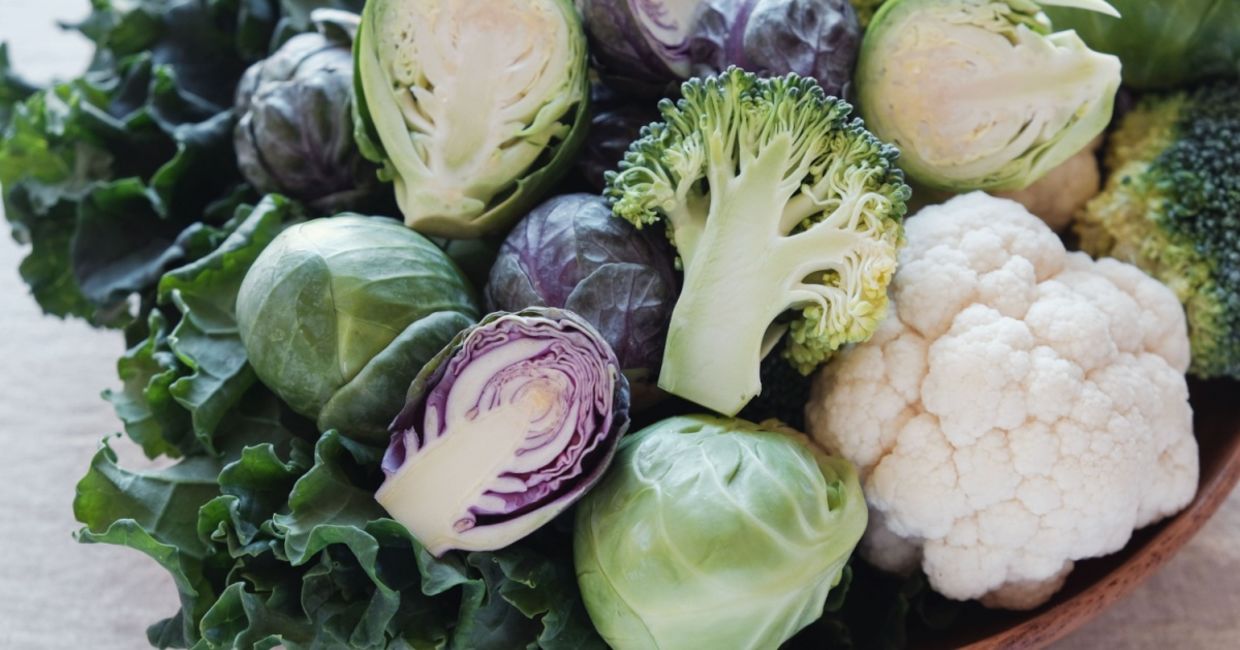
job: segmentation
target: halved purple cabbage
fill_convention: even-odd
[[[462,332],[420,371],[410,388],[406,405],[391,425],[392,437],[382,464],[386,478],[375,499],[436,557],[450,550],[484,551],[502,548],[533,532],[575,502],[601,478],[629,424],[629,387],[613,351],[600,334],[582,318],[566,310],[533,308],[514,313],[494,313]]]
[[[639,230],[612,215],[609,205],[598,195],[574,194],[557,196],[543,203],[517,224],[500,249],[484,293],[487,310],[513,311],[534,305],[569,309],[590,322],[611,346],[632,386],[638,402],[648,402],[662,357],[668,324],[678,293],[674,265],[674,255],[666,238],[653,229]]]
[[[688,37],[694,15],[701,0],[576,0],[588,33],[590,51],[596,65],[605,78],[619,86],[653,95],[662,95],[668,85],[689,76]]]

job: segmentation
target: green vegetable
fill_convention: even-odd
[[[859,23],[863,29],[869,25],[875,14],[887,0],[850,0],[850,3],[853,7],[857,16]]]
[[[165,274],[158,283],[158,304],[150,306],[145,335],[118,361],[118,373],[124,384],[122,390],[105,392],[130,437],[151,457],[163,454],[174,456],[217,451],[221,425],[256,379],[246,359],[237,325],[234,308],[236,293],[248,268],[285,225],[300,218],[300,211],[288,200],[272,195],[253,208],[243,207],[220,231],[208,233],[219,247],[197,260]]]
[[[539,647],[551,650],[602,649],[578,596],[571,564],[568,531],[554,522],[527,540],[497,553],[450,554],[435,560],[380,509],[373,496],[382,479],[380,446],[367,446],[301,419],[253,377],[233,316],[238,290],[254,259],[299,212],[287,200],[271,196],[253,208],[244,208],[215,236],[220,245],[194,263],[169,271],[159,282],[163,301],[151,309],[149,335],[127,353],[118,366],[125,386],[109,394],[131,437],[149,453],[185,456],[165,469],[140,474],[120,466],[106,442],[78,487],[73,512],[84,525],[79,541],[125,545],[147,554],[172,573],[182,610],[147,629],[152,646],[220,650],[236,648],[478,648],[482,650]],[[391,231],[417,237],[401,225],[391,224]]]
[[[829,591],[839,583],[847,560],[865,530],[867,513],[856,472],[849,461],[828,456],[797,432],[767,429],[744,421],[703,416],[685,416],[661,421],[625,439],[608,475],[579,505],[573,542],[576,571],[586,606],[599,633],[616,650],[647,648],[774,648],[821,616]]]
[[[733,68],[718,77],[691,80],[682,85],[683,100],[660,103],[663,119],[632,144],[618,173],[609,173],[607,194],[615,213],[640,227],[665,221],[685,273],[682,292],[673,310],[658,387],[725,414],[735,414],[760,391],[759,364],[767,347],[788,328],[790,332],[785,354],[806,375],[842,345],[867,339],[884,315],[887,302],[886,287],[894,271],[908,189],[894,162],[898,152],[871,135],[858,120],[849,120],[850,105],[825,95],[816,82],[795,75],[766,79]],[[776,323],[791,311],[791,324]]]
[[[1192,356],[1191,373],[1203,377],[1240,377],[1240,154],[1235,147],[1240,136],[1240,83],[1225,82],[1182,93],[1149,97],[1126,116],[1107,144],[1106,163],[1110,176],[1105,189],[1078,213],[1075,228],[1083,249],[1094,255],[1108,255],[1134,264],[1175,290],[1187,313]]]
[[[224,454],[219,458],[193,456],[163,470],[140,474],[121,467],[106,442],[77,488],[73,512],[84,525],[79,541],[129,546],[150,556],[172,574],[181,601],[179,613],[148,628],[148,641],[155,646],[215,650],[282,647],[288,650],[420,648],[599,650],[605,648],[591,627],[575,587],[566,541],[555,535],[493,553],[452,554],[437,560],[417,544],[403,527],[385,517],[373,498],[379,451],[354,444],[332,431],[323,435],[313,449],[283,425],[278,402],[259,385],[229,417]]]
[[[763,422],[773,418],[799,431],[805,431],[805,405],[809,401],[812,376],[807,376],[798,371],[784,356],[782,346],[774,350],[763,359],[760,370],[762,389],[760,394],[752,399],[739,413],[739,417],[756,422]]]
[[[498,0],[490,2],[458,2],[450,0],[372,0],[366,4],[355,46],[357,139],[363,155],[383,164],[383,177],[394,182],[397,201],[408,225],[425,234],[455,238],[473,238],[502,231],[536,204],[567,171],[583,143],[588,123],[588,83],[586,43],[580,20],[570,0]]]
[[[901,148],[901,165],[912,179],[931,188],[955,191],[1024,189],[1086,146],[1110,121],[1115,94],[1120,84],[1120,63],[1115,57],[1093,52],[1071,31],[1053,33],[1039,7],[1057,5],[1113,14],[1114,10],[1101,0],[890,0],[877,12],[865,35],[854,79],[861,113],[874,133]]]
[[[1091,48],[1118,56],[1123,64],[1124,84],[1141,89],[1173,88],[1211,77],[1222,76],[1233,78],[1240,77],[1240,3],[1233,0],[1107,0],[1118,10],[1120,17],[1048,7],[1046,11],[1058,29],[1074,29]]]
[[[165,271],[207,253],[218,243],[207,235],[224,224],[242,201],[258,198],[238,174],[232,147],[232,93],[246,65],[265,55],[277,18],[266,0],[139,0],[132,2],[95,2],[90,15],[75,28],[97,45],[87,74],[36,92],[9,73],[4,55],[0,53],[0,176],[6,213],[16,239],[32,247],[20,270],[38,303],[51,315],[88,317],[94,324],[123,325],[132,320],[126,299],[137,292],[148,305],[154,301],[155,284]]]
[[[254,263],[237,293],[237,316],[246,353],[259,378],[297,412],[316,421],[320,430],[337,429],[352,437],[379,444],[388,438],[387,426],[404,405],[406,390],[422,365],[479,316],[473,292],[452,261],[429,240],[389,219],[345,214],[295,225],[281,233]]]

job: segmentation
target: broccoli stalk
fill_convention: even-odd
[[[615,214],[641,227],[663,221],[679,255],[685,283],[672,315],[659,384],[664,390],[731,416],[761,390],[759,367],[764,351],[787,329],[789,338],[783,354],[806,375],[842,345],[867,339],[886,312],[886,287],[894,271],[902,232],[901,221],[910,192],[894,162],[898,152],[866,131],[858,118],[849,120],[851,105],[826,95],[814,80],[793,75],[764,79],[732,67],[719,76],[685,82],[680,102],[661,102],[662,122],[648,126],[631,146],[618,171],[607,174],[607,193]],[[796,312],[788,328],[779,321],[788,312]]]

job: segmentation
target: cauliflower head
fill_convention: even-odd
[[[934,589],[953,599],[979,599],[990,607],[1021,609],[1039,606],[1062,585],[1075,560],[1108,554],[1122,548],[1134,530],[1178,511],[1192,499],[1197,485],[1198,458],[1184,373],[1190,361],[1185,316],[1172,291],[1129,264],[1067,251],[1047,225],[1014,202],[974,192],[925,209],[907,223],[907,244],[891,287],[893,310],[871,340],[848,350],[816,377],[806,415],[809,429],[820,444],[857,464],[872,514],[861,553],[884,570],[906,572],[920,564]]]

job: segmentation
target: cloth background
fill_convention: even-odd
[[[150,623],[173,614],[179,606],[171,580],[155,563],[133,550],[113,546],[77,544],[70,534],[78,528],[71,511],[75,483],[83,474],[102,437],[119,430],[119,422],[99,395],[102,389],[118,386],[114,363],[124,349],[119,333],[92,330],[82,322],[43,317],[16,273],[24,252],[8,236],[0,236],[0,647],[33,650],[76,647],[97,650],[131,650],[146,647],[144,629]],[[1103,648],[1164,649],[1240,648],[1240,491],[1236,491],[1206,528],[1161,571],[1126,599],[1054,647],[1058,650]],[[75,75],[91,54],[87,42],[79,36],[56,29],[54,21],[78,19],[86,14],[86,0],[0,0],[0,41],[7,41],[15,67],[34,82]],[[140,467],[147,463],[139,451],[125,440],[114,443],[124,465]]]

